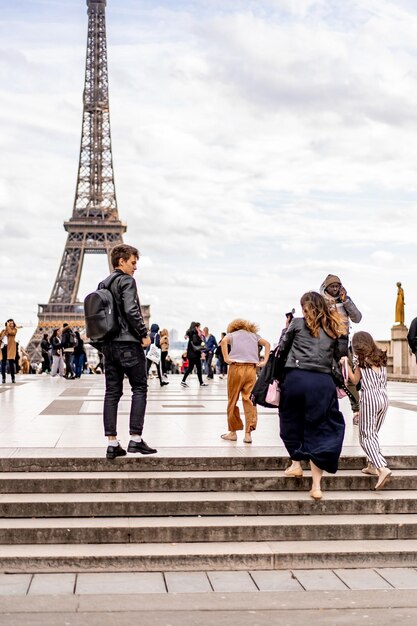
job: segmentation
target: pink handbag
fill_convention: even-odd
[[[269,384],[268,389],[265,400],[270,404],[274,406],[279,406],[280,397],[280,393],[279,384],[277,380],[274,380],[273,382]]]
[[[341,368],[345,386],[348,384],[348,358],[346,357],[342,357]],[[345,391],[341,388],[337,388],[337,396],[339,400],[347,395]]]

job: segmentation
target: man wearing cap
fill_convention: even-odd
[[[352,356],[348,354],[349,348],[349,327],[350,321],[357,323],[361,322],[362,317],[361,313],[348,295],[346,290],[343,286],[339,277],[335,275],[329,274],[323,282],[320,288],[320,292],[326,300],[331,309],[336,309],[342,319],[346,329],[346,334],[339,338],[339,348],[340,356]],[[348,389],[353,398],[349,397],[353,413],[353,424],[358,425],[359,407],[359,395],[355,386],[349,383]]]

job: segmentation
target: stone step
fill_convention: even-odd
[[[21,517],[114,517],[139,516],[150,517],[154,516],[227,515],[307,515],[352,514],[350,515],[417,513],[417,492],[413,490],[385,491],[330,491],[324,494],[323,500],[316,502],[309,497],[308,492],[272,492],[200,492],[140,493],[12,494],[0,494],[0,518]]]
[[[27,519],[16,518],[0,519],[0,544],[47,544],[154,543],[223,542],[271,541],[313,541],[319,536],[324,540],[417,539],[417,514],[401,515],[368,515],[348,516],[342,515],[278,516],[206,517],[189,517],[175,518],[167,517],[127,518],[49,518]]]
[[[277,448],[276,455],[271,447],[271,455],[244,456],[244,452],[237,449],[211,456],[197,454],[198,449],[187,449],[186,454],[195,456],[180,456],[159,454],[148,456],[127,456],[110,461],[104,458],[75,456],[71,457],[14,457],[0,458],[0,472],[125,472],[218,471],[253,471],[284,470],[289,464],[288,457],[282,454],[282,448]],[[417,470],[417,455],[390,454],[386,455],[388,465],[393,469],[406,469]],[[364,456],[360,453],[356,456],[342,456],[339,465],[339,469],[362,469],[364,462]]]
[[[29,544],[0,546],[0,570],[10,573],[27,572],[41,572],[120,571],[191,571],[238,570],[309,569],[349,567],[414,567],[417,559],[417,540],[407,539],[394,541],[390,540],[296,541],[242,542],[185,543],[103,544],[81,544],[71,545],[61,544],[35,545]]]
[[[304,477],[300,479],[286,477],[282,471],[213,471],[208,472],[194,471],[186,474],[182,472],[48,472],[12,472],[0,474],[0,493],[95,493],[169,492],[260,491],[309,491],[311,480],[311,471],[306,471]],[[362,474],[359,470],[341,470],[335,475],[324,475],[322,483],[324,491],[364,490],[370,491],[378,478]],[[417,470],[395,470],[388,486],[393,490],[412,490],[417,482]]]

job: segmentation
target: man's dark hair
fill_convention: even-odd
[[[138,249],[132,246],[125,244],[119,244],[112,249],[110,254],[111,256],[111,263],[113,268],[117,268],[121,259],[128,261],[132,255],[139,259],[139,253]]]

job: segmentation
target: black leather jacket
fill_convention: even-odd
[[[144,322],[140,306],[135,278],[116,268],[108,278],[103,281],[104,286],[113,279],[114,274],[118,274],[120,278],[118,277],[111,282],[110,288],[116,303],[119,313],[120,329],[119,334],[111,341],[120,342],[134,342],[141,343],[142,339],[146,337],[148,332]]]
[[[339,358],[338,341],[330,337],[320,328],[319,337],[313,337],[305,323],[304,318],[294,318],[280,342],[280,358],[285,359],[285,368],[296,368],[332,374],[333,370],[334,359],[338,364]]]
[[[197,331],[198,330],[193,329],[190,333],[187,331],[187,335],[189,339],[187,346],[187,355],[188,359],[199,360],[201,359],[202,353],[201,349],[203,345],[203,341]],[[195,346],[195,348],[192,347]]]

